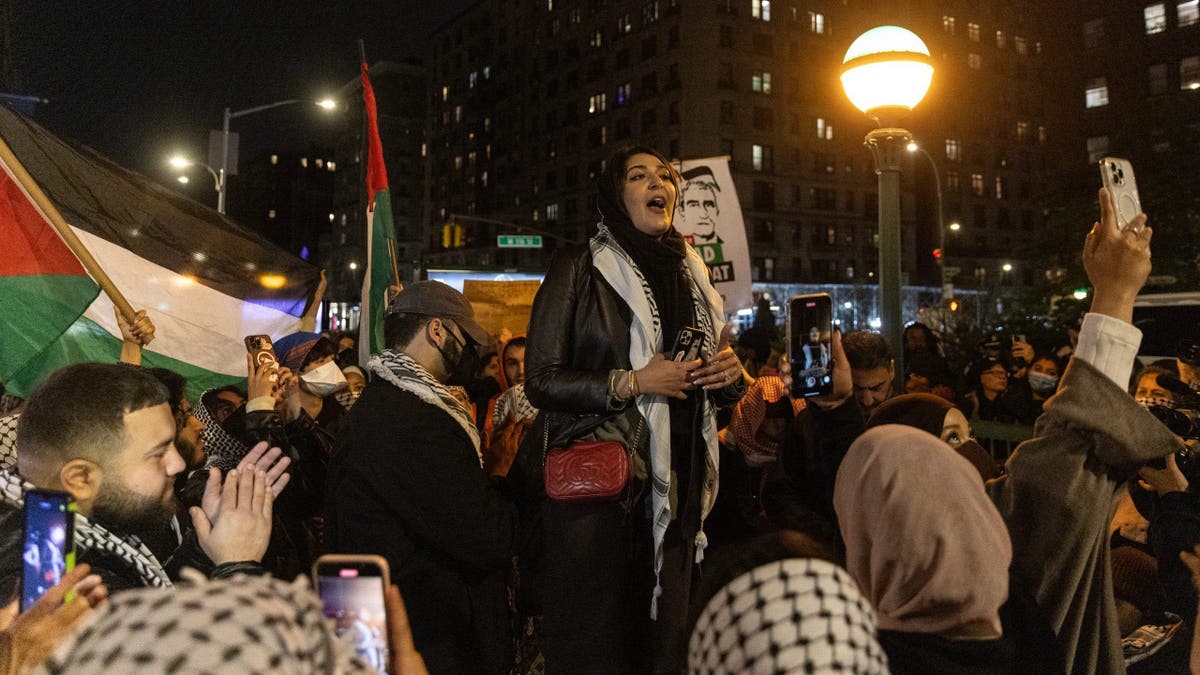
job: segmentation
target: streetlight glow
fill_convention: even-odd
[[[168,159],[169,165],[177,169],[183,169],[192,166],[192,162],[182,155],[174,155]]]
[[[351,261],[348,266],[351,271],[354,271],[358,269],[358,263],[354,261]]]
[[[1013,269],[1013,265],[1009,263],[1006,263],[1002,265],[1002,271],[1007,272],[1011,272]]]
[[[318,101],[317,105],[323,109],[328,110],[333,110],[337,105],[336,101],[330,98],[325,98]]]
[[[845,54],[841,79],[845,92],[853,104],[865,113],[882,108],[901,108],[911,110],[924,98],[932,82],[933,68],[928,48],[916,34],[900,26],[880,26],[865,32],[852,43]]]
[[[189,177],[185,175],[181,175],[177,177],[177,181],[180,183],[185,185],[189,183]]]
[[[958,232],[961,228],[961,224],[957,222],[953,222],[949,225],[949,229],[954,232]]]
[[[906,150],[911,153],[915,153],[919,148],[918,144],[914,142],[910,142],[906,147]]]

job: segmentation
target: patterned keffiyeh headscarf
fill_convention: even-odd
[[[215,390],[205,390],[201,397],[201,405],[192,406],[192,412],[205,427],[201,435],[208,458],[205,468],[215,467],[221,470],[223,474],[236,467],[248,452],[248,448],[242,443],[226,432],[219,422],[214,419],[203,402],[209,397],[213,395]]]
[[[834,564],[818,559],[788,559],[763,565],[734,579],[712,598],[702,612],[690,638],[687,671],[693,675],[792,673],[838,673],[872,675],[889,673],[886,655],[876,638],[875,613],[850,576]]]
[[[499,426],[510,418],[518,420],[533,420],[539,412],[526,397],[524,383],[520,383],[511,387],[500,394],[496,402],[492,421],[494,426]]]
[[[0,417],[0,470],[15,471],[17,461],[16,440],[19,415],[15,413]]]
[[[82,629],[60,646],[37,672],[41,673],[82,675],[116,673],[271,673],[295,675],[376,672],[352,656],[350,649],[336,638],[326,621],[320,601],[302,576],[290,583],[267,577],[236,576],[230,579],[208,581],[198,574],[188,574],[191,582],[172,589],[138,589],[115,594],[94,612]]]
[[[367,367],[370,371],[396,387],[412,394],[424,402],[441,410],[451,417],[464,431],[472,441],[473,447],[479,458],[481,468],[483,464],[479,433],[468,410],[458,401],[445,385],[439,382],[422,366],[406,354],[387,349],[369,359]]]

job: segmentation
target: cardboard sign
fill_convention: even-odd
[[[492,335],[498,334],[502,328],[506,328],[515,335],[527,332],[534,297],[540,285],[540,281],[533,280],[511,281],[485,281],[468,279],[463,282],[463,293],[473,306],[478,323]]]

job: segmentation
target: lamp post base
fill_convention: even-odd
[[[899,128],[879,128],[868,133],[864,142],[874,156],[878,178],[879,242],[879,275],[881,306],[881,332],[890,344],[895,360],[895,392],[902,391],[904,374],[901,281],[902,241],[900,228],[901,218],[899,179],[903,154],[912,137],[907,130]]]

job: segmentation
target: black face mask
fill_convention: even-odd
[[[435,346],[441,355],[448,377],[445,384],[452,386],[466,386],[473,381],[479,368],[479,360],[474,346],[464,343],[447,328],[448,335],[453,339],[454,347],[450,348]]]

